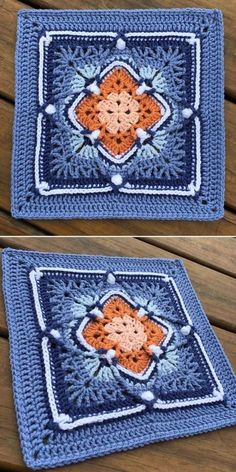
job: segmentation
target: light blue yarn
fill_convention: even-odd
[[[195,294],[181,261],[172,259],[141,259],[118,257],[67,255],[5,249],[3,253],[3,273],[4,293],[10,342],[14,392],[19,431],[25,461],[28,466],[35,469],[55,467],[75,462],[164,440],[189,436],[236,424],[236,381],[231,367],[211,327]],[[111,421],[84,426],[70,431],[58,431],[52,428],[49,420],[51,416],[46,398],[45,373],[42,365],[40,339],[29,283],[29,272],[38,267],[61,267],[72,270],[84,270],[88,271],[166,273],[173,277],[197,332],[200,337],[225,393],[225,401],[188,408],[177,408],[173,410],[159,411],[148,409],[143,414],[136,414]],[[64,361],[70,371],[68,380],[72,380],[70,392],[71,400],[88,402],[95,401],[103,402],[102,392],[109,391],[103,386],[117,381],[116,369],[112,368],[109,373],[105,370],[100,372],[100,376],[93,382],[97,391],[86,389],[81,384],[79,389],[80,378],[76,380],[76,368],[89,377],[89,369],[95,367],[97,354],[88,354],[88,363],[82,363],[79,352],[74,350],[69,358],[66,352]],[[156,386],[157,390],[189,389],[193,390],[202,383],[202,377],[195,374],[198,370],[190,348],[184,348],[180,358],[170,353],[167,359],[172,366],[161,364],[160,384]],[[104,281],[98,287],[97,283],[83,283],[77,295],[84,293],[87,298],[91,292],[93,298],[101,290],[106,290]],[[150,292],[159,300],[165,299],[165,290],[160,290],[159,284],[150,284]],[[133,391],[132,381],[126,381],[126,390],[140,395],[142,391],[142,382],[136,384]],[[179,361],[183,363],[184,376],[176,375]],[[59,307],[56,302],[54,316],[60,317]],[[72,280],[69,287],[73,292],[78,289]],[[146,383],[147,388],[153,389],[153,378]],[[143,297],[142,286],[138,285],[136,289]],[[62,292],[69,285],[60,283]],[[112,399],[116,401],[117,390],[112,393]],[[175,342],[182,341],[180,332]],[[70,304],[62,308],[64,313],[69,308]],[[170,378],[168,367],[173,370]],[[58,295],[55,301],[64,299]],[[81,396],[79,400],[78,391]]]
[[[214,10],[193,9],[171,10],[155,10],[71,11],[63,10],[63,15],[57,11],[20,11],[18,22],[16,61],[16,107],[14,131],[14,149],[12,183],[12,215],[17,218],[113,218],[215,220],[223,216],[224,193],[224,156],[223,83],[223,29],[221,12]],[[122,31],[127,28],[131,31],[186,31],[199,33],[202,39],[201,50],[201,103],[200,108],[202,128],[201,132],[202,180],[200,192],[197,198],[165,195],[133,195],[116,192],[92,195],[61,195],[45,196],[35,193],[34,168],[36,117],[38,110],[37,96],[38,66],[38,43],[39,33],[46,30],[63,29],[110,31]],[[65,177],[82,175],[85,179],[98,179],[101,175],[106,179],[117,172],[117,166],[101,160],[96,156],[92,157],[94,164],[92,168],[89,156],[85,150],[85,156],[77,160],[78,148],[73,135],[69,144],[66,137],[67,147],[62,157],[54,156],[55,176]],[[161,75],[156,76],[155,85],[161,94],[167,91],[177,104],[185,92],[180,68],[173,64],[175,80],[167,68],[162,67]],[[144,51],[134,52],[124,55],[127,60],[138,60],[144,63],[141,67],[160,67],[171,56],[172,65],[175,60],[183,61],[177,49],[168,51],[159,50],[153,55],[148,46]],[[78,54],[84,54],[82,49],[79,45],[77,50],[69,55],[73,65],[65,71],[59,62],[57,68],[62,71],[64,93],[75,93],[73,87],[80,87],[74,81],[74,67],[94,66],[94,60],[99,51],[91,50],[90,57],[78,62]],[[182,160],[178,152],[178,165],[173,161],[175,171],[165,170],[167,179],[183,175]],[[107,47],[101,47],[99,54],[101,62],[107,59]],[[71,165],[65,165],[65,158],[71,145],[72,152]],[[54,92],[61,96],[61,84],[59,80],[54,83]],[[141,163],[139,172],[142,176],[151,171],[145,167],[147,163]],[[159,178],[157,166],[151,172]],[[121,174],[127,169],[122,166]],[[160,158],[160,168],[164,164]],[[27,94],[28,84],[31,88]],[[68,131],[65,125],[64,134]]]

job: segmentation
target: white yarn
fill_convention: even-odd
[[[186,108],[182,110],[182,114],[184,118],[189,118],[193,113],[192,109],[188,108]]]
[[[100,94],[100,90],[95,80],[93,83],[87,86],[87,89],[94,93],[95,95],[99,95]]]
[[[109,273],[107,277],[107,282],[111,284],[115,284],[116,280],[114,275],[111,273]]]
[[[46,181],[42,181],[38,184],[37,188],[42,191],[43,190],[47,190],[49,189],[49,185]]]
[[[116,354],[115,350],[111,349],[109,349],[106,354],[105,356],[109,363],[111,363],[113,358],[114,358]]]
[[[185,325],[187,326],[183,326],[180,331],[181,331],[182,334],[186,336],[190,333],[191,329],[191,326],[189,325]]]
[[[98,129],[93,131],[89,134],[88,135],[88,136],[92,143],[94,143],[98,137],[100,133],[100,130]]]
[[[101,310],[97,307],[93,308],[90,312],[92,314],[101,318],[103,318],[103,314]]]
[[[140,307],[138,313],[139,316],[141,317],[145,315],[146,315],[147,312],[146,311],[143,307]]]
[[[158,358],[163,352],[163,350],[158,346],[154,345],[150,345],[149,348]]]
[[[138,88],[136,91],[136,94],[139,95],[143,94],[145,91],[150,89],[151,88],[144,83],[146,82],[143,82]]]
[[[45,109],[45,111],[47,114],[51,114],[50,115],[55,113],[56,111],[56,109],[54,105],[53,104],[49,104]]]
[[[119,38],[116,43],[116,47],[120,50],[121,50],[125,49],[126,45],[126,42],[121,38]]]
[[[141,128],[137,128],[136,131],[136,133],[138,137],[141,141],[142,142],[148,138],[150,137],[149,133],[148,133],[144,130]]]
[[[115,174],[117,175],[113,175],[111,178],[112,183],[115,185],[117,185],[117,186],[122,184],[123,180],[121,175],[119,174]]]
[[[154,396],[152,392],[150,391],[144,391],[143,393],[142,391],[141,398],[144,400],[148,401],[152,401],[154,398]]]
[[[61,336],[59,331],[55,329],[52,329],[50,332],[52,336],[56,339],[59,339]]]

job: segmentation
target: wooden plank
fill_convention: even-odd
[[[44,232],[30,224],[26,223],[22,221],[21,220],[17,221],[12,218],[8,214],[1,211],[0,212],[0,234],[6,236],[11,235],[15,233],[17,227],[17,233],[19,236],[23,236],[42,235],[46,233]]]
[[[142,240],[172,252],[192,260],[206,266],[214,269],[231,276],[236,277],[236,240],[233,238],[213,238],[201,237],[203,238],[195,237],[188,237],[187,239],[183,237],[174,238],[170,237],[166,238],[141,238]]]
[[[236,209],[236,156],[235,152],[236,146],[236,135],[235,131],[236,127],[236,104],[225,100],[225,110],[226,142],[226,167],[225,186],[226,184],[225,200],[226,204],[232,209]]]
[[[0,238],[0,247],[10,246],[16,248],[54,252],[109,255],[116,256],[145,257],[163,257],[176,258],[175,254],[150,244],[130,238],[43,238],[19,238],[10,237],[6,238]],[[235,279],[182,257],[181,256],[197,294],[203,306],[208,317],[213,324],[236,332],[235,305],[236,307],[236,283]],[[5,314],[1,299],[0,301],[0,326],[2,332],[6,332]],[[221,243],[219,242],[222,252],[224,251],[224,238]]]
[[[160,470],[164,472],[170,472],[180,470],[191,472],[223,472],[232,472],[236,469],[235,444],[235,428],[231,427],[198,436],[155,444],[123,453],[116,453],[102,458],[90,460],[80,464],[52,469],[56,472],[74,472],[78,471],[83,472],[110,472],[130,472],[136,470],[142,470],[142,472],[156,472]],[[18,436],[12,393],[12,385],[9,361],[9,349],[7,340],[0,339],[0,349],[1,357],[0,374],[1,378],[0,389],[0,467],[21,472],[26,471],[22,458]],[[218,328],[214,329],[222,345],[234,368],[236,369],[236,335]]]
[[[47,221],[34,221],[34,224],[43,231],[58,235],[155,235],[164,235],[168,234],[175,235],[236,235],[236,217],[231,211],[226,211],[224,218],[216,222],[166,221],[162,222],[156,221],[128,220],[129,221],[115,220],[76,220],[61,221],[57,220]],[[0,176],[0,205],[5,211],[9,211],[10,207],[10,179],[12,136],[13,106],[4,100],[0,100],[0,111],[2,118],[2,126],[0,129],[0,147],[2,151],[2,166]],[[230,196],[226,203],[227,205],[236,206],[236,176],[235,155],[234,150],[236,146],[235,137],[233,130],[233,123],[235,122],[236,110],[236,104],[230,104],[226,100],[226,117],[227,129],[230,128],[228,150],[226,176],[226,184],[228,188],[226,195]],[[17,222],[15,222],[15,229],[11,234],[19,235]],[[228,105],[230,108],[230,120],[228,120]],[[235,112],[233,116],[232,107]]]
[[[1,35],[0,46],[2,65],[2,72],[0,92],[9,97],[13,98],[14,94],[14,79],[13,70],[15,45],[16,15],[17,11],[22,8],[27,8],[23,2],[18,2],[14,0],[2,0],[0,10],[0,27]],[[206,0],[189,0],[187,6],[185,0],[176,0],[174,4],[175,8],[193,7],[204,8],[221,8],[224,14],[225,30],[225,82],[227,94],[235,98],[236,94],[235,82],[236,64],[234,51],[236,47],[236,35],[235,31],[236,19],[236,4],[234,1],[214,0],[208,0],[206,5]],[[79,4],[77,0],[67,0],[65,3],[64,0],[30,0],[29,3],[33,6],[47,8],[76,9],[79,7],[83,9],[106,8],[122,8],[126,9],[141,8],[173,8],[173,0],[165,0],[164,5],[162,0],[150,0],[146,2],[143,0],[107,0],[99,4],[96,0],[85,0]]]

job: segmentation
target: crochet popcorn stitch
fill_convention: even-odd
[[[39,218],[118,218],[214,220],[222,216],[224,198],[223,56],[223,33],[221,12],[214,10],[191,9],[154,10],[74,11],[21,11],[19,15],[16,66],[17,73],[12,205],[14,217]]]
[[[236,388],[235,377],[225,356],[194,293],[188,277],[180,260],[156,259],[139,259],[52,254],[6,249],[3,255],[4,291],[10,338],[12,374],[18,423],[25,463],[32,468],[49,468],[144,445],[149,443],[192,435],[236,424]]]

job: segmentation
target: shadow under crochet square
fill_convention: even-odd
[[[20,11],[18,24],[16,67],[16,112],[15,117],[12,210],[13,216],[27,218],[112,218],[212,220],[223,217],[224,190],[223,59],[223,38],[222,17],[220,11],[195,9],[160,10],[69,11]]]
[[[120,258],[93,256],[63,255],[6,249],[3,256],[4,292],[10,339],[12,373],[18,425],[24,458],[27,465],[32,468],[53,467],[161,441],[193,435],[236,424],[236,385],[234,373],[202,309],[180,260]]]

